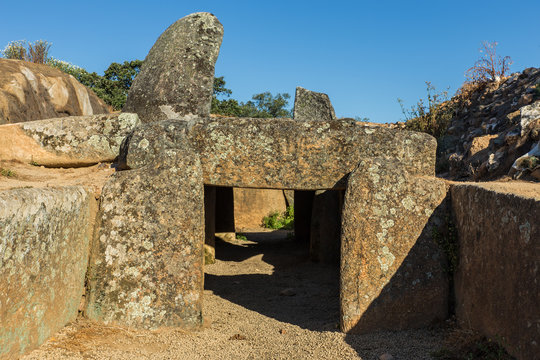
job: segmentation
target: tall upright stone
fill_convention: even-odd
[[[204,220],[204,200],[202,171],[198,155],[192,150],[187,141],[180,138],[184,133],[179,126],[176,136],[179,141],[175,149],[166,149],[153,158],[140,159],[134,163],[130,170],[117,172],[104,186],[98,216],[100,227],[95,236],[89,270],[87,317],[108,324],[113,323],[138,328],[154,329],[160,327],[175,327],[194,328],[202,325],[203,266]],[[151,143],[163,143],[166,134],[153,124],[146,124],[145,136],[130,144],[131,155],[135,157]]]
[[[358,167],[350,174],[344,202],[342,223],[340,296],[341,310],[341,329],[346,332],[359,333],[381,330],[400,330],[408,328],[422,327],[447,318],[449,289],[445,255],[437,243],[437,234],[442,234],[447,214],[447,186],[443,180],[407,171],[392,158],[372,157],[361,161]]]
[[[141,72],[135,79],[128,95],[124,111],[137,113],[143,122],[150,122],[173,118],[199,116],[209,116],[210,110],[215,66],[223,36],[223,26],[214,15],[207,13],[194,13],[175,22],[160,36],[149,52],[143,64]]]
[[[307,237],[310,243],[310,255],[313,260],[328,263],[334,263],[339,261],[339,247],[341,231],[341,209],[342,199],[337,191],[319,190],[311,193],[312,197],[307,200],[311,206],[301,203],[295,207],[296,235],[302,237]],[[331,121],[336,119],[333,107],[327,94],[311,91],[301,87],[297,87],[295,96],[294,113],[294,119],[301,121]],[[306,197],[295,196],[300,201]],[[299,228],[309,226],[308,230]]]
[[[301,87],[297,87],[296,90],[294,108],[294,119],[304,121],[328,121],[336,119],[334,109],[327,94],[311,91]]]

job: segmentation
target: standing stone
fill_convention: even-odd
[[[175,22],[160,36],[148,54],[144,62],[140,73],[135,79],[128,95],[124,111],[137,113],[143,122],[149,122],[185,116],[208,116],[210,112],[211,100],[213,90],[214,68],[218,56],[223,34],[223,27],[216,17],[209,13],[196,13],[187,16]]]
[[[363,160],[351,174],[345,196],[342,225],[341,278],[340,300],[341,304],[341,327],[344,332],[364,333],[376,330],[397,330],[425,326],[435,321],[446,319],[448,312],[448,280],[445,256],[433,237],[444,223],[447,212],[445,198],[448,189],[444,181],[433,177],[415,176],[397,165],[394,159],[374,158]]]
[[[296,90],[294,108],[294,119],[304,121],[328,121],[336,119],[336,116],[333,107],[327,94],[310,91],[301,87],[297,87]]]
[[[311,213],[305,214],[311,218],[307,223],[310,228],[308,232],[310,245],[310,255],[312,260],[328,263],[338,262],[339,258],[339,249],[341,226],[341,209],[342,199],[336,191],[321,191],[315,192],[312,204]],[[294,111],[294,119],[300,121],[331,121],[336,119],[335,113],[333,107],[327,94],[314,92],[301,87],[296,88]],[[307,206],[304,204],[298,204],[299,211]],[[295,215],[295,219],[302,214],[297,211]]]
[[[192,328],[202,325],[204,217],[204,202],[202,172],[198,156],[189,147],[188,142],[181,142],[176,149],[166,149],[146,163],[142,160],[136,163],[142,167],[116,173],[104,187],[98,216],[101,226],[94,243],[89,274],[89,301],[86,312],[90,319],[138,328],[154,329],[160,327],[175,327]],[[140,143],[132,144],[134,148],[156,141],[157,133],[150,133],[154,138],[142,138]]]

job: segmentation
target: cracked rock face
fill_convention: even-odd
[[[173,118],[184,117],[208,116],[210,112],[211,100],[213,90],[214,68],[218,56],[223,34],[223,27],[216,17],[209,13],[196,13],[187,16],[175,22],[160,36],[149,52],[143,64],[141,71],[135,79],[128,95],[124,111],[137,113],[140,117],[142,122],[150,122]]]

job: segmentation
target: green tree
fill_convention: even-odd
[[[231,89],[225,88],[226,83],[223,76],[220,77],[214,77],[213,90],[213,95],[214,97],[225,96],[229,97],[232,93]]]
[[[116,110],[121,110],[126,101],[127,94],[132,84],[133,80],[140,71],[142,64],[142,60],[125,61],[122,64],[113,62],[105,71],[103,77],[94,72],[91,73],[82,68],[64,61],[50,58],[47,64],[73,76],[80,82],[91,89],[106,103],[110,105]]]
[[[266,118],[279,118],[292,116],[292,111],[287,108],[290,95],[286,93],[283,94],[279,93],[275,96],[268,92],[253,95],[251,100],[245,103],[229,98],[232,93],[230,89],[226,88],[226,83],[223,76],[214,78],[213,95],[211,109],[211,113],[228,116],[241,117]],[[219,97],[227,97],[227,99],[219,99]]]
[[[290,95],[286,93],[279,93],[274,96],[269,92],[263,92],[265,93],[255,94],[252,98],[253,102],[249,100],[246,104],[252,109],[254,105],[256,111],[252,117],[269,118],[277,118],[292,117],[292,111],[285,108],[288,106],[288,99],[290,99]]]

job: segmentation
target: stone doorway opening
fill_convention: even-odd
[[[254,234],[255,238],[259,240],[259,233],[264,234],[264,238],[271,237],[269,233],[272,228],[265,229],[264,219],[272,214],[283,214],[294,211],[294,225],[275,232],[277,237],[284,235],[306,249],[309,257],[312,261],[338,265],[340,260],[341,242],[341,223],[344,194],[344,190],[297,190],[224,187],[205,185],[204,190],[205,224],[205,263],[212,263],[215,257],[216,237],[225,241],[244,238],[248,234]],[[272,230],[279,230],[278,226]]]
[[[312,330],[333,330],[339,326],[339,262],[341,210],[343,191],[295,191],[288,203],[282,190],[254,189],[205,186],[205,255],[204,278],[205,306],[211,307],[216,303],[224,300],[271,318]],[[262,217],[254,222],[243,212],[250,211],[259,215],[265,212],[255,208],[265,200],[284,207],[294,200],[295,224],[293,230],[261,228]],[[217,313],[210,308],[205,313],[214,321],[224,321],[210,316]],[[268,209],[273,205],[262,204]],[[254,223],[260,226],[249,228]],[[280,193],[283,198],[280,205]]]

